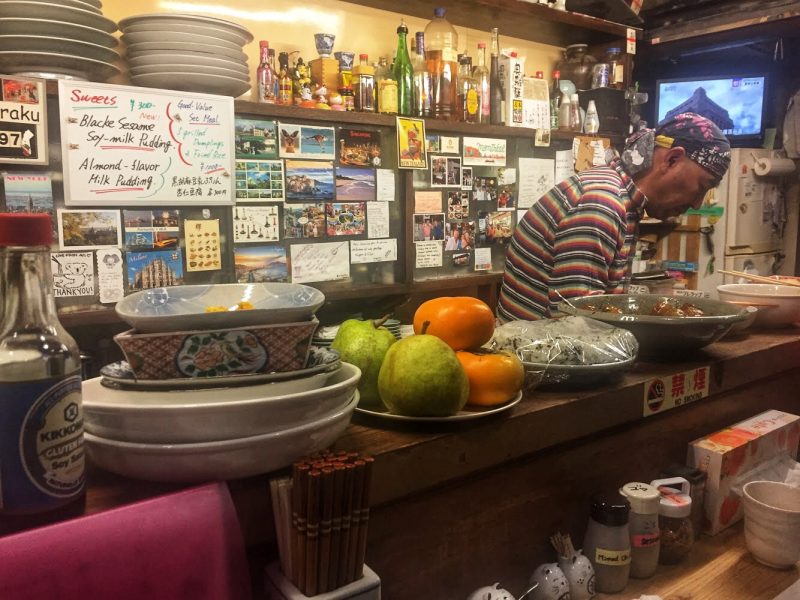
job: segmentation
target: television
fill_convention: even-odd
[[[656,92],[656,119],[658,124],[666,119],[684,112],[695,112],[710,119],[724,132],[733,145],[741,147],[751,145],[760,146],[764,135],[764,120],[767,80],[766,75],[738,76],[729,77],[717,76],[658,80]]]

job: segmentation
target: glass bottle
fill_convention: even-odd
[[[376,112],[375,74],[375,70],[373,66],[369,64],[369,59],[368,54],[359,54],[359,64],[354,67],[353,72],[353,90],[356,110],[363,112]]]
[[[503,105],[505,96],[499,72],[499,34],[497,28],[492,28],[491,49],[490,93],[490,123],[496,125],[502,125],[504,121],[503,110]]]
[[[269,58],[269,63],[271,68],[274,75],[273,79],[272,88],[273,97],[275,98],[275,103],[277,103],[277,100],[279,88],[279,80],[278,71],[275,60],[276,54],[275,50],[273,48],[269,48],[268,52]]]
[[[609,81],[608,86],[617,89],[624,89],[624,66],[621,55],[621,49],[618,47],[608,48],[606,52],[605,62],[609,65]]]
[[[629,528],[631,545],[631,557],[630,576],[636,578],[649,578],[655,573],[658,563],[660,547],[659,510],[660,492],[654,487],[645,483],[631,482],[623,486],[620,490],[620,494],[630,502]]]
[[[268,41],[263,40],[259,42],[260,54],[260,62],[256,71],[258,102],[272,104],[276,103],[275,90],[276,75],[270,62],[269,53],[270,51]]]
[[[472,69],[471,58],[465,55],[461,57],[460,62],[458,78],[458,96],[460,115],[460,119],[465,122],[474,123],[479,122],[480,106],[480,98],[477,83],[472,74]]]
[[[85,485],[83,423],[81,396],[81,365],[78,346],[58,321],[54,299],[49,249],[52,239],[52,224],[48,214],[0,214],[0,255],[2,262],[4,289],[4,309],[0,340],[0,461],[2,465],[2,486],[0,490],[0,514],[16,515],[46,512],[68,504],[82,496]]]
[[[563,131],[571,131],[571,118],[572,114],[571,101],[570,97],[567,93],[563,93],[559,109],[559,129]]]
[[[431,92],[432,80],[431,76],[427,69],[427,64],[425,58],[425,51],[424,32],[416,32],[415,37],[415,53],[413,69],[414,85],[414,98],[415,102],[414,111],[415,116],[422,117],[428,117],[432,116],[432,111],[431,104],[432,96]]]
[[[598,133],[600,125],[599,117],[594,100],[589,100],[584,120],[583,129],[585,134],[595,135]]]
[[[597,495],[592,498],[591,513],[584,541],[583,553],[592,563],[595,573],[595,590],[605,593],[615,593],[624,589],[628,582],[630,567],[630,553],[631,549],[628,524],[630,505],[625,498]]]
[[[550,107],[551,129],[559,129],[559,109],[561,104],[562,94],[560,88],[560,72],[556,69],[553,73],[553,81],[550,93]]]
[[[490,123],[490,73],[485,60],[486,43],[481,41],[478,45],[477,64],[473,70],[473,76],[476,82],[480,99],[480,110],[478,116],[478,123]]]
[[[458,37],[455,29],[445,18],[446,9],[439,7],[434,10],[434,17],[425,28],[425,52],[427,67],[432,79],[432,103],[433,117],[453,120],[457,117],[457,89],[456,82],[458,65],[457,58]]]
[[[278,86],[278,95],[276,101],[277,104],[284,105],[292,105],[292,81],[289,70],[289,54],[286,52],[281,52],[278,56],[279,65]]]
[[[653,480],[650,485],[657,488],[660,493],[659,518],[659,526],[661,534],[661,545],[659,559],[660,564],[675,564],[683,560],[691,550],[694,540],[694,533],[691,521],[691,513],[692,501],[689,494],[690,486],[689,482],[683,477],[674,477],[665,479]]]
[[[394,78],[397,83],[397,113],[403,116],[412,116],[414,112],[415,101],[414,100],[414,69],[412,65],[407,46],[407,41],[408,29],[403,20],[401,20],[401,24],[397,29],[398,41],[393,69]]]
[[[578,94],[571,94],[570,101],[570,130],[573,131],[578,132],[582,131],[582,120]]]
[[[379,113],[395,115],[398,109],[397,103],[398,101],[398,86],[388,62],[388,57],[379,57],[378,63],[375,67],[375,84],[377,92],[377,107]]]

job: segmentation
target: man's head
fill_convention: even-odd
[[[622,157],[623,162],[636,181],[638,187],[648,198],[645,209],[649,216],[661,219],[678,216],[690,208],[699,208],[706,193],[720,183],[730,164],[730,143],[716,125],[704,117],[691,113],[684,113],[661,123],[655,131],[650,130],[629,139]]]

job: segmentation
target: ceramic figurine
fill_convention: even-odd
[[[590,560],[582,554],[582,550],[577,550],[572,557],[567,557],[559,556],[558,561],[559,566],[567,578],[569,585],[571,600],[589,600],[595,597],[594,582],[594,570]]]
[[[315,108],[322,109],[329,109],[331,108],[327,100],[327,90],[326,86],[322,85],[317,85],[313,93],[313,96],[315,100]]]
[[[474,591],[468,596],[467,600],[515,600],[514,596],[504,589],[499,587],[499,583],[495,583],[494,585],[482,587]]]
[[[311,100],[311,80],[308,67],[305,63],[302,57],[298,57],[295,63],[293,73],[294,96],[303,100],[307,99]]]
[[[531,600],[571,600],[570,589],[568,580],[566,576],[556,563],[546,563],[539,566],[532,574],[529,583],[532,585],[538,582],[538,587],[531,592],[529,596]]]

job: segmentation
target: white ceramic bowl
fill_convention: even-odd
[[[744,515],[745,539],[747,547],[757,561],[772,567],[784,569],[791,568],[800,560],[800,489],[781,482],[763,481],[753,481],[743,485],[744,501]]]
[[[103,386],[100,378],[83,381],[83,406],[86,431],[103,438],[132,442],[181,444],[234,439],[277,431],[313,421],[341,408],[350,400],[360,380],[361,372],[356,366],[343,362],[341,368],[331,376],[326,373],[312,376],[318,384],[317,389],[275,396],[273,390],[285,389],[289,381],[242,387],[170,391],[140,391],[113,389]]]
[[[346,429],[359,399],[357,389],[348,404],[329,415],[296,427],[266,434],[223,441],[187,444],[146,444],[117,441],[86,433],[85,438],[87,452],[91,462],[104,469],[127,477],[156,481],[192,483],[246,477],[269,472],[288,466],[298,458],[329,447]]]
[[[324,294],[315,288],[301,284],[285,283],[258,283],[254,284],[225,284],[191,285],[149,289],[131,294],[116,304],[116,311],[120,318],[142,333],[149,333],[234,328],[309,320],[325,300]],[[245,310],[237,310],[238,302],[249,302],[254,308]],[[207,312],[208,307],[226,306],[227,311]]]
[[[740,284],[724,284],[717,287],[719,298],[724,301],[753,302],[759,309],[752,327],[785,327],[795,323],[800,323],[800,286],[747,283]],[[757,306],[759,305],[775,305],[773,306]]]

